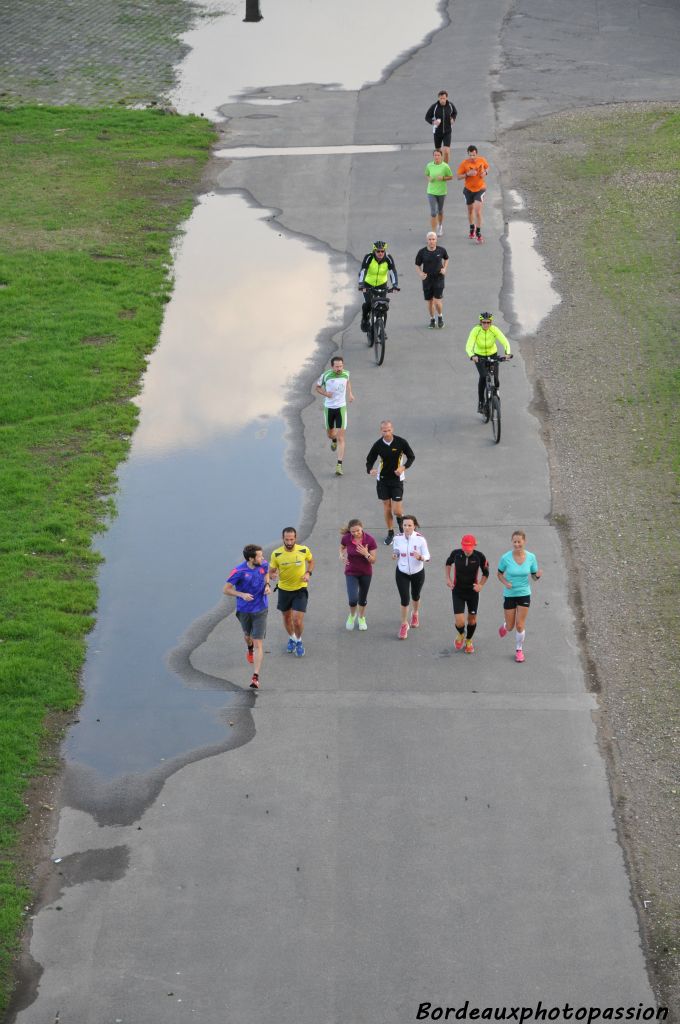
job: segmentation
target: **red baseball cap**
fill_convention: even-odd
[[[475,548],[477,541],[475,536],[471,534],[467,534],[462,537],[461,542],[461,548]]]

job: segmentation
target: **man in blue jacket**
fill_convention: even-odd
[[[264,560],[263,549],[253,544],[247,544],[243,550],[244,561],[233,569],[224,585],[223,592],[228,596],[236,598],[236,616],[239,620],[247,646],[246,659],[254,668],[250,686],[257,690],[260,685],[260,671],[263,658],[263,640],[266,634],[266,623],[268,611],[268,597],[270,590],[268,563]]]

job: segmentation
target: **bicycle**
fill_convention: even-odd
[[[387,292],[399,291],[399,288],[388,288],[384,285],[370,288],[370,298],[371,304],[367,334],[367,343],[369,348],[373,347],[376,364],[380,366],[384,362],[386,334],[385,326],[390,302]],[[369,290],[367,286],[359,290],[364,292]]]
[[[491,421],[494,443],[498,444],[501,438],[501,402],[496,383],[495,370],[498,363],[511,359],[513,355],[507,356],[490,355],[477,357],[486,359],[485,386],[482,407],[482,413],[485,423]]]

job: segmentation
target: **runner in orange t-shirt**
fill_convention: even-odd
[[[479,243],[483,242],[481,231],[482,219],[482,207],[485,190],[485,179],[489,169],[489,164],[484,158],[478,155],[477,146],[470,145],[467,150],[468,156],[460,165],[457,172],[457,179],[465,181],[465,186],[463,191],[467,206],[469,222],[469,239]]]

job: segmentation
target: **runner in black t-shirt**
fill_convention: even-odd
[[[403,510],[402,505],[405,470],[413,464],[415,456],[408,442],[403,438],[394,435],[391,421],[385,420],[380,423],[381,437],[374,444],[367,455],[366,466],[367,473],[377,477],[377,496],[383,503],[385,520],[388,532],[383,542],[386,546],[391,545],[394,538],[394,514],[397,519],[398,531],[402,534],[403,520]],[[379,469],[373,468],[376,460],[379,460]]]
[[[461,547],[452,551],[445,564],[445,575],[447,586],[451,589],[457,635],[454,646],[459,651],[465,644],[465,653],[474,653],[472,638],[476,628],[479,594],[489,577],[488,561],[481,551],[476,550],[476,537],[467,533],[461,540]],[[467,637],[465,637],[465,610],[467,604]],[[450,573],[453,566],[453,579]]]
[[[423,292],[430,316],[429,326],[432,330],[436,326],[440,328],[444,327],[443,312],[443,294],[445,282],[445,276],[449,260],[448,251],[442,246],[437,244],[437,235],[433,231],[428,233],[426,237],[427,245],[419,250],[415,259],[416,268],[423,284]]]

